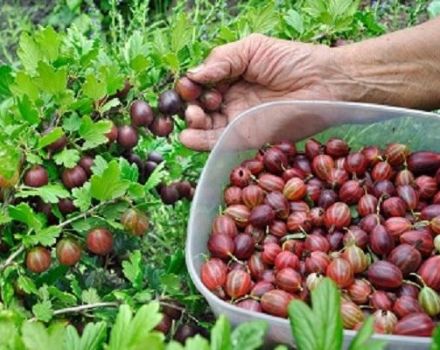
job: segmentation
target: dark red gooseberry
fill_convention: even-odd
[[[233,186],[236,186],[242,188],[248,185],[251,179],[251,173],[247,168],[240,166],[233,169],[230,175],[230,181]]]
[[[182,110],[183,105],[179,95],[178,94],[175,90],[169,90],[160,94],[158,104],[159,111],[167,115],[172,115],[176,114]]]
[[[264,270],[265,272],[266,266],[262,257],[262,253],[258,252],[256,253],[255,253],[249,258],[248,263],[249,270],[252,276],[255,280],[261,280]],[[275,252],[275,255],[274,260],[278,253],[279,252]],[[267,252],[267,256],[269,256],[269,252]],[[272,251],[270,254],[272,255]]]
[[[326,142],[325,147],[325,153],[329,155],[334,158],[343,157],[344,157],[348,154],[350,149],[348,145],[344,140],[337,138],[331,138]]]
[[[334,231],[333,233],[329,234],[328,234],[327,238],[329,242],[331,251],[336,251],[341,249],[343,245],[344,234],[342,232],[338,231]]]
[[[280,244],[279,243],[279,238],[276,236],[269,234],[263,239],[263,245],[270,243]]]
[[[386,229],[391,235],[393,238],[397,238],[402,234],[407,231],[411,230],[412,226],[411,222],[406,218],[402,217],[390,217],[385,221],[384,225]]]
[[[370,234],[370,247],[373,252],[377,254],[382,256],[386,255],[391,252],[394,247],[394,240],[392,236],[391,236],[383,225],[379,224],[374,227]]]
[[[279,148],[274,147],[269,149],[264,153],[263,160],[264,165],[267,170],[272,173],[277,175],[281,175],[288,165],[288,159],[285,153]]]
[[[295,168],[300,169],[304,174],[309,175],[312,173],[312,166],[309,160],[306,156],[302,154],[299,154],[295,156],[292,166]]]
[[[364,191],[358,181],[353,180],[349,180],[342,185],[339,191],[339,199],[343,202],[347,203],[348,204],[355,204],[359,202],[360,198],[364,195]]]
[[[257,185],[249,185],[245,187],[244,186],[242,193],[242,199],[244,204],[251,209],[259,205],[263,204],[265,198],[265,194],[263,190]]]
[[[219,109],[221,105],[222,101],[222,96],[218,90],[214,89],[203,91],[200,97],[200,101],[202,105],[203,108],[208,111],[215,111]]]
[[[359,223],[359,227],[363,230],[368,233],[372,233],[371,232],[377,224],[383,224],[384,220],[382,216],[380,215],[374,214],[370,214],[361,219]]]
[[[150,125],[149,128],[153,135],[160,137],[166,137],[170,134],[171,134],[174,128],[174,124],[173,120],[170,116],[166,115],[160,115],[156,117],[155,117],[153,121]]]
[[[290,240],[286,240],[282,245],[282,249],[294,253],[296,256],[301,257],[304,250],[304,242],[300,240],[288,239]]]
[[[395,185],[397,186],[408,185],[412,185],[414,182],[414,175],[407,169],[403,169],[397,173],[395,180]]]
[[[196,100],[201,94],[202,90],[201,86],[191,80],[187,77],[183,76],[185,77],[180,78],[176,83],[175,90],[184,101],[189,102]]]
[[[289,251],[281,251],[276,257],[274,261],[274,264],[277,270],[280,270],[284,268],[289,267],[296,270],[299,266],[299,260],[297,256],[291,252]]]
[[[266,236],[266,233],[264,228],[260,228],[254,227],[251,225],[247,225],[244,231],[244,233],[250,234],[254,239],[256,243],[256,244],[260,244]]]
[[[26,266],[29,271],[36,273],[41,273],[49,269],[51,262],[51,255],[49,250],[41,246],[38,246],[33,248],[27,253],[26,258]]]
[[[308,213],[304,212],[300,211],[302,212],[294,212],[288,216],[287,221],[287,227],[289,231],[304,231],[308,232],[311,228],[312,226],[310,217]]]
[[[296,293],[302,289],[302,279],[300,274],[292,268],[286,267],[277,272],[275,278],[275,282],[278,288],[290,293]]]
[[[264,170],[264,166],[262,161],[255,159],[249,159],[251,160],[246,160],[241,163],[241,166],[247,168],[253,175],[257,175],[259,174]]]
[[[213,234],[209,237],[208,244],[208,249],[213,257],[217,257],[223,259],[228,259],[233,253],[235,248],[234,241],[229,235],[223,234]]]
[[[82,157],[79,162],[78,165],[81,166],[86,173],[89,178],[92,174],[92,167],[94,163],[94,158],[90,156],[86,155]]]
[[[389,261],[398,267],[402,272],[404,276],[407,276],[408,274],[416,271],[422,262],[422,258],[421,254],[417,249],[412,246],[408,244],[400,244],[395,248],[391,251],[387,259]]]
[[[69,189],[82,186],[87,180],[87,175],[83,168],[81,166],[77,165],[74,167],[69,169],[65,169],[62,174],[62,181],[65,187]]]
[[[354,279],[354,274],[353,269],[350,263],[346,260],[342,258],[336,258],[331,261],[326,270],[326,276],[330,278],[341,288],[345,288],[349,286],[353,283]]]
[[[297,168],[289,168],[284,171],[282,175],[283,180],[287,182],[290,179],[296,177],[301,179],[305,179],[306,176],[305,175],[303,171]]]
[[[438,192],[434,195],[434,196],[432,200],[432,204],[440,204],[440,191]]]
[[[430,256],[434,248],[433,238],[431,234],[428,230],[424,229],[414,230],[408,231],[400,235],[399,239],[401,243],[406,243],[414,247],[421,252],[422,256],[426,257]]]
[[[343,242],[345,246],[355,245],[361,248],[361,249],[365,249],[367,245],[369,242],[369,237],[367,233],[363,230],[356,226],[350,226],[344,236],[343,241]]]
[[[392,176],[392,169],[389,163],[385,161],[383,161],[378,163],[372,168],[371,175],[374,181],[387,180],[389,180]]]
[[[231,187],[227,187],[224,191],[224,198],[225,204],[229,206],[232,205],[237,204],[241,204],[243,203],[242,198],[242,190],[240,187],[234,186],[229,186]]]
[[[343,258],[349,262],[355,274],[363,272],[368,268],[369,264],[369,259],[362,249],[355,245],[350,245],[345,248],[341,256]]]
[[[340,157],[335,160],[335,168],[338,169],[345,170],[346,164],[346,158],[344,157]]]
[[[370,214],[374,214],[375,212],[376,214],[378,201],[376,197],[370,194],[364,194],[359,200],[357,206],[357,210],[360,216],[365,217],[369,215]]]
[[[345,166],[345,170],[351,174],[355,174],[357,176],[362,176],[365,172],[368,166],[368,161],[364,154],[360,152],[354,152],[356,153],[349,154],[346,158]]]
[[[172,324],[172,320],[168,315],[164,314],[162,314],[162,318],[160,322],[155,326],[154,330],[166,335],[170,331]]]
[[[234,243],[235,247],[234,254],[236,258],[243,260],[250,258],[250,257],[253,253],[255,249],[255,242],[252,236],[248,234],[242,233],[237,235],[234,239]]]
[[[306,272],[309,273],[314,273],[312,272],[321,273],[325,273],[331,261],[330,257],[325,253],[320,251],[313,251],[305,260],[305,264]]]
[[[225,213],[225,214],[233,219],[238,227],[244,227],[249,223],[250,211],[245,205],[237,204],[239,205],[233,205],[226,208]]]
[[[261,256],[263,263],[267,264],[268,265],[273,265],[278,254],[282,251],[280,246],[278,244],[274,243],[268,243],[264,244],[263,249]]]
[[[320,196],[318,200],[318,206],[324,208],[322,209],[327,209],[330,205],[334,204],[338,199],[338,196],[334,190],[329,189],[325,189],[321,191]]]
[[[130,233],[135,236],[141,236],[145,234],[148,230],[149,226],[149,221],[146,215],[138,210],[129,208],[125,211],[121,217],[121,223],[126,231]]]
[[[262,312],[262,308],[259,301],[252,299],[245,299],[247,300],[243,300],[236,304],[237,307],[250,311],[258,312]]]
[[[330,156],[326,155],[319,155],[314,158],[312,163],[312,167],[314,174],[320,178],[322,180],[326,180],[330,177],[331,170],[335,168],[335,165],[333,160]]]
[[[384,155],[388,163],[393,166],[399,166],[403,164],[406,160],[409,154],[409,147],[403,144],[393,143],[389,145],[388,145],[384,151]]]
[[[334,168],[330,170],[330,172],[327,181],[333,188],[338,187],[338,188],[342,186],[349,179],[349,175],[344,169]]]
[[[39,165],[36,165],[31,168],[27,170],[24,176],[24,184],[31,187],[41,187],[47,185],[49,181],[48,174],[47,170],[43,167]]]
[[[440,254],[435,256],[431,257],[424,261],[420,268],[419,267],[418,273],[426,285],[430,287],[438,292],[440,291]]]
[[[280,177],[272,174],[265,173],[261,175],[260,176],[258,180],[258,185],[264,190],[268,192],[272,192],[276,191],[281,193],[283,189],[285,184],[284,180]]]
[[[419,176],[415,181],[415,184],[418,189],[418,193],[422,199],[427,199],[431,198],[436,194],[438,189],[436,180],[433,177],[425,175],[421,175],[423,176]]]
[[[361,152],[366,158],[369,165],[369,166],[373,166],[379,162],[381,157],[381,153],[380,149],[376,146],[370,146],[363,148]]]
[[[397,188],[397,191],[400,198],[405,202],[408,209],[413,210],[417,207],[419,200],[419,196],[415,189],[409,185],[402,185]]]
[[[234,299],[241,297],[249,293],[252,287],[251,280],[251,276],[247,272],[239,270],[233,270],[228,273],[226,279],[225,290],[228,296]]]
[[[419,152],[415,152],[410,154],[407,160],[408,167],[411,172],[416,175],[422,174],[426,174],[430,175],[435,173],[440,167],[440,154],[438,153],[426,151],[421,151]]]
[[[267,292],[274,289],[275,288],[272,283],[265,281],[259,281],[253,286],[250,293],[251,295],[256,297],[260,297]]]
[[[418,302],[415,298],[408,296],[400,296],[394,303],[392,311],[400,318],[402,318],[410,314],[423,312],[423,311]]]
[[[287,226],[285,222],[280,220],[274,220],[270,226],[269,229],[269,233],[272,235],[280,238],[285,236],[287,233]]]
[[[327,253],[330,249],[330,245],[326,237],[319,235],[315,234],[311,234],[306,237],[304,249],[310,252],[315,251],[321,251]]]
[[[419,292],[419,288],[414,285],[409,283],[403,282],[402,286],[400,287],[398,291],[398,295],[399,297],[404,296],[409,296],[417,300]]]
[[[324,209],[323,209],[319,207],[316,207],[311,210],[309,215],[313,226],[314,226],[317,228],[322,226],[324,221],[324,213],[325,213]]]
[[[223,261],[219,259],[215,258],[211,258],[211,259],[204,263],[201,268],[201,279],[203,283],[208,289],[213,290],[222,287],[226,281],[227,267]]]
[[[373,194],[378,198],[382,197],[384,198],[388,198],[394,196],[396,193],[396,189],[392,182],[389,180],[380,180],[375,183],[373,187]]]
[[[160,190],[160,196],[163,203],[169,205],[173,204],[179,200],[180,198],[180,194],[176,183],[172,184],[163,186]]]
[[[275,274],[273,269],[265,269],[267,270],[263,271],[262,278],[262,280],[269,282],[273,284],[275,283]]]
[[[60,199],[58,203],[58,207],[61,213],[65,215],[68,214],[69,214],[77,210],[77,208],[74,204],[72,200],[68,198],[62,198],[64,199]]]
[[[354,281],[347,289],[348,294],[351,300],[357,304],[360,305],[367,303],[371,294],[372,294],[372,288],[369,282],[363,279],[355,279]]]
[[[292,157],[296,155],[297,152],[295,144],[289,141],[285,140],[284,140],[273,146],[276,148],[280,149],[287,157],[291,159]]]
[[[326,227],[330,229],[332,228],[341,229],[350,225],[351,219],[351,214],[350,209],[346,203],[340,202],[336,202],[326,209],[324,217],[324,223]]]
[[[393,302],[389,296],[387,292],[380,290],[376,290],[371,294],[370,299],[370,305],[376,310],[382,310],[389,311],[391,310],[393,306]]]
[[[391,197],[385,200],[384,200],[382,204],[382,208],[383,212],[386,217],[404,217],[406,212],[406,203],[399,197]]]
[[[426,337],[430,337],[436,325],[431,318],[427,314],[423,313],[413,313],[406,316],[399,320],[395,326],[394,330],[394,334],[398,335],[411,336]]]
[[[283,194],[288,200],[293,201],[299,200],[303,198],[307,192],[307,189],[305,184],[304,181],[299,178],[294,177],[287,181],[283,189]]]
[[[152,122],[154,118],[153,111],[149,104],[147,102],[140,100],[135,100],[131,105],[130,110],[131,122],[132,126],[137,127],[143,126],[148,127]]]
[[[310,212],[310,208],[308,204],[304,201],[290,201],[289,203],[288,201],[289,208],[291,213],[298,212],[303,212],[308,213]]]
[[[72,266],[76,264],[80,260],[81,256],[81,248],[78,243],[70,239],[62,239],[57,243],[56,250],[56,255],[60,264],[68,266]]]
[[[138,134],[136,130],[136,129],[131,126],[127,125],[123,125],[118,128],[118,143],[122,148],[127,149],[131,149],[137,145],[138,141]]]
[[[191,200],[193,196],[193,193],[194,189],[192,185],[189,181],[185,180],[177,182],[177,189],[181,198],[186,198],[189,200]]]
[[[267,292],[262,296],[261,301],[261,306],[264,312],[275,316],[282,317],[287,317],[288,313],[288,308],[290,301],[292,301],[294,297],[290,294],[282,290],[276,289]]]
[[[420,218],[423,220],[431,220],[436,217],[439,216],[440,216],[440,205],[438,204],[433,204],[426,207],[421,211]]]
[[[267,204],[272,207],[272,208],[275,212],[275,214],[278,218],[282,219],[286,219],[288,217],[289,213],[289,203],[282,193],[280,192],[271,192],[266,195],[265,200],[265,204]]]
[[[378,261],[369,266],[368,272],[368,280],[372,283],[374,287],[381,289],[395,289],[400,287],[402,283],[403,277],[402,273],[398,267],[391,263],[386,261]]]
[[[109,143],[111,143],[117,140],[118,136],[118,129],[111,121],[111,128],[109,132],[104,135],[107,137]]]
[[[104,228],[97,228],[88,232],[86,240],[86,244],[89,251],[97,255],[101,255],[102,256],[106,255],[112,251],[113,247],[113,238],[112,233],[108,230]]]
[[[307,140],[305,144],[305,153],[307,157],[311,160],[321,153],[322,153],[323,147],[323,145],[318,141],[312,138],[311,138]]]
[[[275,218],[275,214],[274,210],[270,206],[266,204],[262,204],[255,207],[254,207],[250,213],[249,219],[249,223],[256,227],[265,227],[271,224]]]
[[[59,151],[66,147],[68,141],[66,135],[63,134],[62,136],[47,146],[46,147],[50,152],[54,153]],[[50,130],[46,131],[49,132]]]

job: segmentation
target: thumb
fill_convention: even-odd
[[[253,35],[241,40],[214,48],[203,64],[188,71],[187,75],[190,79],[202,84],[215,83],[225,80],[233,79],[243,74],[246,70],[249,62],[249,58],[251,55],[250,48],[258,45],[250,45],[251,41],[259,40]]]

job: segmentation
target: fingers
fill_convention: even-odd
[[[215,48],[202,65],[188,71],[187,75],[191,79],[202,84],[211,83],[216,83],[225,80],[233,79],[243,74],[246,70],[249,62],[249,58],[252,54],[249,48],[258,47],[255,41],[260,41],[263,36],[259,35],[252,35],[244,39]]]
[[[220,136],[224,130],[224,128],[217,128],[219,129],[204,130],[190,129],[186,129],[181,132],[180,137],[180,141],[187,147],[194,150],[199,151],[208,151],[212,149]]]
[[[189,128],[198,129],[211,129],[213,125],[213,122],[210,116],[205,113],[203,109],[199,106],[194,104],[190,104],[185,111],[185,119]]]

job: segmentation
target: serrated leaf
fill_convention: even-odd
[[[5,210],[6,210],[5,208],[4,210],[0,211],[0,225],[2,225],[10,222],[11,220],[11,219],[8,214],[8,213],[4,211]]]
[[[196,335],[195,337],[187,339],[185,343],[185,350],[208,350],[212,349],[210,346],[208,341],[199,335]]]
[[[60,350],[60,344],[63,344],[65,340],[65,330],[64,326],[60,323],[56,323],[47,328],[43,324],[39,322],[34,322],[28,321],[23,324],[22,329],[22,336],[27,350]]]
[[[10,88],[13,93],[18,96],[22,96],[27,95],[31,101],[35,101],[39,95],[39,91],[33,79],[26,73],[22,71],[16,73],[15,79],[13,83]]]
[[[118,98],[113,98],[105,103],[104,105],[99,108],[99,112],[102,114],[108,111],[113,108],[118,106],[121,105],[121,104]]]
[[[29,294],[35,294],[37,293],[37,289],[35,284],[33,280],[30,278],[26,276],[22,275],[20,275],[17,280],[18,287],[26,293]]]
[[[38,63],[43,57],[42,53],[38,44],[34,40],[28,33],[22,33],[20,37],[17,53],[18,57],[19,57],[21,62],[25,69],[31,72],[34,72],[36,68]]]
[[[139,172],[138,168],[136,164],[131,164],[124,158],[120,158],[119,160],[119,164],[121,171],[121,179],[124,179],[132,182],[136,182],[138,180]]]
[[[142,284],[143,271],[142,268],[142,259],[140,251],[136,250],[130,254],[129,259],[122,262],[123,271],[124,275],[132,284],[134,288],[138,289]]]
[[[263,345],[264,341],[264,336],[267,330],[268,326],[266,322],[262,321],[253,321],[251,322],[243,323],[233,330],[231,337],[232,349],[235,350],[252,350],[259,349]]]
[[[289,310],[289,316],[292,332],[296,343],[301,350],[314,350],[319,349],[317,343],[317,329],[315,329],[315,319],[312,310],[303,301],[295,300],[290,303]]]
[[[85,141],[83,145],[82,144],[82,149],[85,150],[97,147],[97,146],[108,142],[106,135],[110,130],[112,126],[111,122],[107,120],[101,120],[94,123],[90,117],[91,116],[84,116],[82,119],[81,125],[79,129],[79,134]]]
[[[57,33],[52,27],[48,26],[36,32],[35,37],[35,41],[39,46],[44,57],[50,62],[51,62],[57,59],[59,55],[59,51],[62,40],[61,34]]]
[[[0,171],[0,175],[6,179],[6,180],[10,180],[18,175],[18,170],[21,159],[21,154],[20,150],[13,146],[0,141],[0,165],[1,163]]]
[[[57,153],[53,155],[53,159],[57,165],[60,165],[66,168],[72,168],[77,164],[80,159],[80,154],[78,150],[74,149],[63,149],[62,151]]]
[[[93,175],[91,179],[91,197],[103,201],[114,199],[123,196],[128,188],[129,182],[121,179],[120,169],[115,159],[109,163],[107,167],[101,175]]]
[[[96,303],[101,302],[101,299],[98,294],[95,288],[90,288],[87,290],[83,290],[81,297],[82,301],[86,304],[92,304]]]
[[[37,110],[31,102],[28,96],[29,95],[25,95],[20,99],[18,99],[17,104],[18,109],[23,119],[27,122],[32,125],[40,123],[39,122],[39,115]]]
[[[86,182],[82,187],[72,189],[72,193],[74,198],[73,202],[76,207],[78,207],[79,210],[83,212],[90,208],[92,199],[90,191],[91,186],[90,182]]]
[[[143,186],[141,184],[137,183],[131,183],[127,191],[128,195],[132,197],[136,200],[137,200],[141,199],[145,197],[145,190]]]
[[[86,79],[82,89],[83,91],[84,96],[85,96],[92,99],[93,100],[98,100],[105,96],[107,91],[106,84],[106,82],[101,78],[103,77],[97,77],[96,74],[90,74],[86,76]]]
[[[184,347],[179,343],[175,341],[170,341],[167,345],[166,350],[184,350]],[[207,345],[209,346],[209,344]],[[207,348],[209,349],[209,347]]]
[[[303,20],[300,14],[296,11],[292,9],[291,9],[289,10],[288,10],[284,18],[284,19],[289,26],[301,35],[304,31],[304,27]]]
[[[144,186],[145,191],[148,191],[154,188],[161,183],[162,180],[165,175],[165,169],[164,171],[165,162],[162,162],[156,167],[149,177],[147,181]]]
[[[92,167],[92,170],[93,174],[100,175],[104,172],[108,165],[108,163],[102,156],[98,155],[97,155],[94,160]]]
[[[35,316],[37,319],[45,322],[49,322],[52,318],[53,314],[52,304],[49,300],[45,300],[36,304],[32,307],[32,311]]]
[[[49,226],[49,227],[39,230],[33,235],[29,236],[26,236],[23,240],[23,242],[27,245],[35,245],[40,244],[44,246],[51,246],[55,244],[58,237],[61,232],[61,228],[57,226]]]
[[[77,331],[73,326],[69,325],[66,330],[66,335],[65,350],[101,350],[104,341],[106,337],[106,326],[105,322],[100,322],[96,323],[87,323],[80,338]]]
[[[231,326],[229,322],[225,316],[221,315],[217,320],[214,326],[211,331],[211,350],[232,350],[231,335]]]
[[[46,147],[60,138],[64,135],[64,130],[60,127],[56,127],[51,130],[47,133],[40,137],[39,141],[38,142],[38,146],[40,149]]]
[[[81,119],[79,116],[75,115],[71,115],[63,119],[63,129],[69,132],[73,132],[78,131],[81,125]]]
[[[66,292],[62,291],[57,287],[53,286],[49,286],[48,289],[50,295],[55,298],[59,300],[63,305],[64,306],[72,306],[76,304],[77,303],[77,299],[73,294]]]
[[[39,62],[37,69],[38,75],[34,80],[39,89],[53,95],[58,95],[64,92],[66,88],[67,82],[67,69],[65,68],[56,69],[44,62]]]
[[[11,67],[6,65],[2,65],[1,67],[0,65],[0,97],[7,97],[11,95],[10,86],[12,84],[13,80],[12,73],[12,69]]]
[[[10,205],[8,208],[9,215],[11,219],[19,221],[26,224],[30,228],[37,230],[41,228],[43,224],[41,220],[33,210],[27,203],[20,203],[19,205],[15,206]]]
[[[24,188],[20,191],[16,193],[16,197],[23,198],[38,196],[42,198],[45,203],[53,203],[55,204],[59,202],[59,199],[66,198],[70,196],[69,192],[63,187],[59,183],[55,184],[49,184],[41,187],[35,188]]]
[[[192,27],[191,23],[189,19],[185,13],[180,13],[174,21],[174,25],[171,31],[171,48],[174,53],[178,53],[185,45],[191,41]]]

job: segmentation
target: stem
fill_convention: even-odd
[[[200,321],[196,318],[190,314],[188,312],[184,307],[180,307],[176,305],[162,301],[159,300],[160,305],[165,306],[172,308],[176,310],[179,310],[182,314],[186,314],[187,317],[193,321],[198,324],[200,324]]]
[[[120,303],[112,302],[100,302],[98,303],[82,305],[55,310],[53,313],[54,316],[69,313],[76,313],[81,312],[87,310],[99,308],[104,307],[118,307]],[[36,321],[36,320],[35,316],[34,318],[30,319],[30,321]]]
[[[92,213],[104,205],[111,203],[107,201],[108,202],[102,202],[84,212],[65,221],[56,226],[62,228],[70,224],[75,221],[86,217],[87,215]]]
[[[16,257],[21,254],[24,250],[25,249],[23,245],[21,245],[17,250],[8,257],[2,265],[0,265],[0,271],[2,271],[11,264]]]

